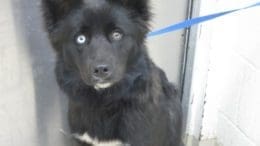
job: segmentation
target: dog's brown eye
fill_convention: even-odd
[[[76,38],[76,43],[80,45],[85,44],[87,40],[86,36],[84,35],[78,35]]]
[[[123,35],[121,31],[117,30],[115,32],[114,30],[111,34],[111,38],[116,41],[118,41],[122,39]]]

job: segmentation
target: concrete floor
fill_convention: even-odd
[[[199,143],[199,146],[219,146],[221,145],[217,144],[216,139],[213,139],[209,140],[204,140]]]

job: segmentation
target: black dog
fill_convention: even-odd
[[[79,145],[86,146],[92,145],[97,146],[105,145],[110,146],[120,145],[143,146],[179,146],[181,137],[181,107],[180,100],[177,96],[174,88],[168,81],[163,71],[153,64],[146,51],[145,42],[146,35],[149,30],[148,23],[150,19],[149,0],[42,0],[44,16],[45,21],[50,40],[56,52],[57,59],[56,70],[57,81],[62,90],[69,96],[69,111],[68,113],[71,132],[77,140]]]

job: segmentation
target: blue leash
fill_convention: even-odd
[[[258,3],[249,6],[237,9],[235,9],[227,11],[217,13],[204,16],[202,16],[195,18],[190,19],[176,24],[174,24],[164,28],[151,32],[148,35],[148,37],[151,37],[164,34],[175,31],[181,29],[187,28],[192,26],[193,25],[200,23],[217,18],[218,17],[232,13],[238,11],[246,9],[251,8],[258,6],[260,6],[260,2],[256,2]]]

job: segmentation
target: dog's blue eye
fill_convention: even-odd
[[[79,35],[76,37],[76,41],[78,45],[79,43],[81,45],[85,43],[86,41],[86,36],[82,35]]]
[[[116,41],[118,41],[122,39],[123,35],[120,31],[113,31],[111,35],[112,39]]]

